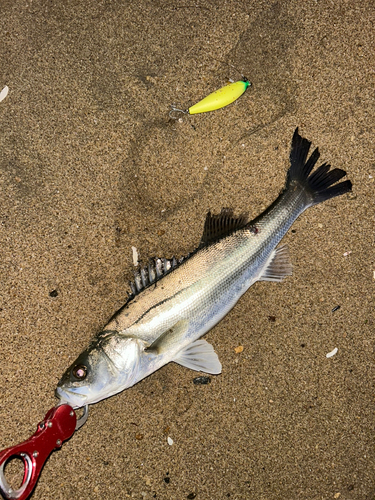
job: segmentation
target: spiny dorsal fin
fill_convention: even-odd
[[[233,216],[233,210],[228,208],[222,208],[220,214],[213,215],[209,211],[206,218],[203,235],[199,246],[195,251],[177,260],[174,256],[172,259],[160,258],[156,258],[150,259],[147,266],[140,266],[134,273],[134,280],[130,282],[131,292],[129,295],[128,301],[132,300],[133,298],[146,288],[153,284],[187,260],[192,255],[201,248],[217,241],[246,226],[248,222],[248,218],[247,214],[242,214],[237,217]]]
[[[207,214],[202,238],[200,243],[200,247],[206,246],[217,241],[222,238],[227,236],[236,231],[245,227],[248,222],[248,215],[244,213],[236,217],[233,214],[233,210],[229,208],[222,208],[220,214],[212,215],[210,211]]]
[[[132,293],[129,297],[130,300],[144,289],[153,284],[177,267],[190,256],[190,254],[185,257],[183,257],[178,260],[173,256],[172,259],[160,258],[156,258],[150,259],[147,266],[141,267],[134,272],[134,281],[130,281],[130,285]]]

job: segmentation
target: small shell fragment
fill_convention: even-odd
[[[244,348],[241,344],[240,346],[239,346],[234,349],[236,353],[240,353],[243,352]]]
[[[330,358],[334,356],[338,352],[338,348],[336,346],[332,351],[326,354],[326,358]]]
[[[352,251],[347,251],[343,253],[343,256],[346,257],[352,253]]]
[[[131,247],[132,249],[133,265],[136,266],[138,266],[138,252],[136,248],[136,247],[133,246]]]
[[[167,439],[168,444],[171,446],[173,445],[173,441],[171,437],[168,436]]]
[[[7,86],[5,86],[0,93],[0,102],[6,98],[8,94],[9,90],[9,87]]]

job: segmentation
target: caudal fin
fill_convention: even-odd
[[[293,136],[290,157],[290,161],[291,165],[288,172],[287,183],[287,188],[291,183],[296,182],[302,186],[307,191],[310,196],[310,206],[351,191],[352,183],[348,180],[335,184],[339,180],[346,175],[345,171],[338,168],[330,170],[330,164],[324,163],[312,173],[311,173],[319,158],[320,154],[317,147],[307,160],[311,142],[299,135],[297,127]]]

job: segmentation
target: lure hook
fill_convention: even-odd
[[[178,118],[174,116],[173,117],[173,113],[177,112],[178,113],[188,114],[190,112],[187,110],[183,110],[178,108],[173,105],[171,105],[171,110],[169,111],[169,115],[171,119],[177,120]]]

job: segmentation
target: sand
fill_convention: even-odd
[[[374,117],[374,3],[369,1],[214,2],[86,0],[79,1],[1,0],[0,91],[7,85],[10,93],[0,103],[0,324],[0,450],[28,438],[47,411],[57,403],[53,392],[62,373],[126,299],[133,270],[132,245],[145,262],[149,256],[182,256],[197,247],[207,211],[230,207],[254,217],[273,201],[284,184],[291,138],[296,127],[321,150],[321,160],[348,171],[354,192],[305,211],[284,240],[289,246],[295,273],[282,283],[258,283],[245,294],[230,314],[206,336],[219,355],[224,370],[204,386],[192,383],[198,374],[172,363],[130,389],[91,407],[88,423],[48,459],[33,497],[37,500],[136,499],[375,500],[374,331]],[[170,104],[186,108],[241,74],[253,84],[234,105],[205,115],[169,117]],[[325,356],[337,346],[338,352],[329,359]],[[18,473],[9,466],[10,481]]]

